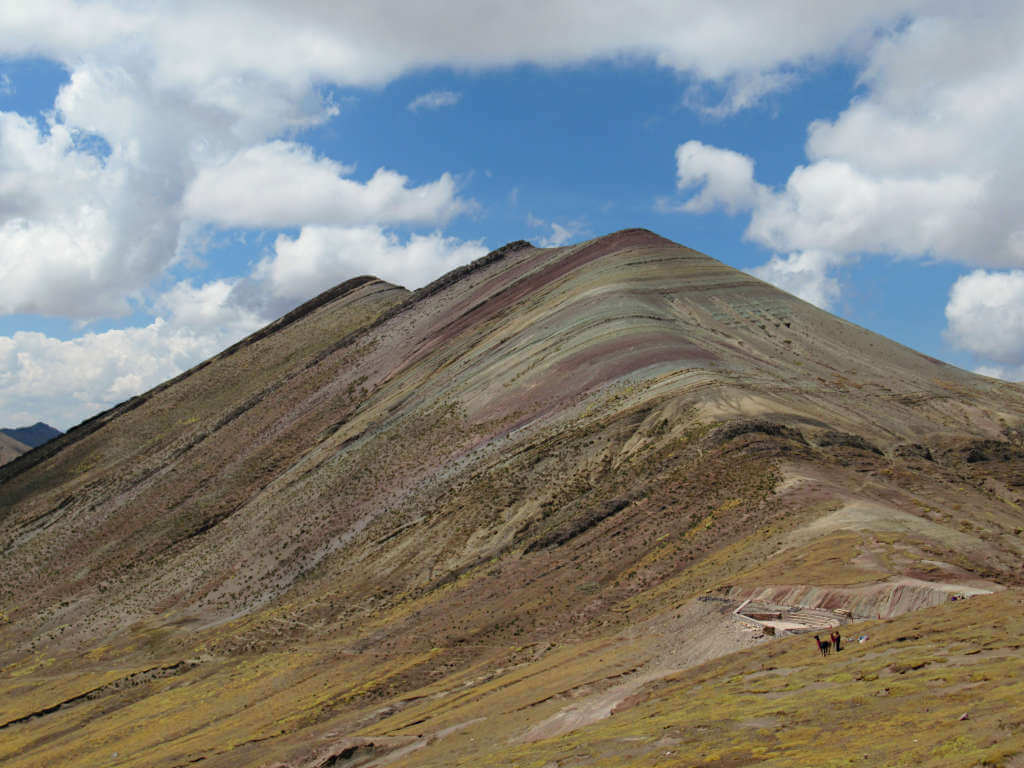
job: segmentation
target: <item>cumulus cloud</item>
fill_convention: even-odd
[[[347,226],[396,222],[442,223],[469,205],[456,196],[450,175],[414,187],[399,172],[382,170],[365,183],[347,179],[345,167],[292,142],[274,142],[288,133],[330,119],[338,109],[320,96],[319,85],[378,86],[411,71],[440,66],[477,70],[520,63],[562,66],[598,59],[645,59],[725,88],[732,110],[752,104],[765,92],[784,87],[792,69],[842,49],[861,49],[877,28],[900,21],[915,2],[816,3],[810,8],[796,0],[768,5],[751,0],[715,5],[650,0],[630,8],[571,0],[522,4],[455,2],[422,9],[397,0],[368,4],[327,4],[303,0],[281,7],[272,3],[157,0],[143,5],[44,0],[7,5],[0,31],[0,57],[42,56],[63,63],[71,77],[56,99],[51,125],[37,127],[29,142],[5,142],[0,151],[0,168],[28,168],[43,153],[52,167],[33,180],[22,197],[0,212],[4,243],[1,268],[13,289],[0,296],[0,311],[59,313],[84,318],[125,314],[133,300],[181,256],[194,220],[240,226]],[[295,194],[272,201],[269,188],[239,197],[242,183],[255,179],[272,181]],[[425,95],[420,107],[450,103],[457,94],[441,91]],[[53,291],[39,275],[68,274],[67,284]],[[95,136],[109,152],[87,152],[79,139]],[[44,246],[48,255],[39,261],[22,257]],[[10,118],[5,133],[27,131]]]
[[[181,281],[157,299],[156,308],[161,317],[166,317],[171,325],[206,334],[212,333],[223,334],[230,338],[240,338],[271,319],[233,301],[233,290],[240,280],[218,279],[196,287],[190,280]]]
[[[1004,272],[976,270],[959,278],[953,285],[945,311],[947,322],[946,338],[954,345],[970,352],[978,358],[997,363],[984,368],[988,375],[1012,373],[1018,378],[1024,378],[1024,312],[1024,269]]]
[[[684,191],[697,186],[700,190],[681,206],[681,210],[693,213],[705,213],[719,206],[731,213],[751,209],[765,190],[761,185],[754,181],[754,163],[749,157],[733,151],[709,146],[698,141],[690,140],[676,149],[677,175],[677,188]]]
[[[44,124],[11,112],[0,113],[0,271],[0,312],[51,314],[87,319],[125,315],[159,275],[178,259],[190,226],[182,207],[182,196],[200,169],[217,164],[270,134],[325,120],[334,109],[309,96],[309,85],[298,89],[243,77],[203,92],[178,90],[161,81],[145,45],[123,39],[117,30],[132,29],[144,37],[154,31],[140,20],[119,25],[111,16],[112,27],[88,44],[72,30],[37,30],[40,53],[66,60],[71,78],[60,89]],[[0,34],[0,48],[19,50],[8,31],[33,21],[35,6],[7,16]],[[102,16],[100,3],[90,9],[66,9],[88,27]],[[85,45],[90,54],[70,54]],[[111,34],[110,48],[102,47]]]
[[[18,331],[10,336],[0,336],[0,412],[7,423],[25,423],[39,419],[65,430],[94,414],[141,393],[218,352],[272,320],[234,301],[233,290],[238,280],[216,280],[196,287],[191,281],[181,281],[155,300],[156,319],[145,325],[85,334],[65,341],[37,332]]]
[[[584,222],[575,219],[563,225],[555,221],[550,222],[550,233],[541,237],[538,244],[542,247],[558,247],[564,245],[577,238],[585,229]],[[526,224],[533,229],[542,229],[548,226],[548,222],[535,216],[531,212],[526,215]]]
[[[834,302],[839,286],[826,272],[851,254],[874,253],[899,257],[929,257],[992,269],[1024,266],[1024,188],[1019,184],[1024,168],[1017,137],[1024,125],[1024,5],[997,2],[997,12],[982,14],[960,5],[931,5],[899,29],[869,45],[860,81],[863,90],[835,120],[817,120],[809,126],[806,148],[808,163],[794,168],[784,186],[775,190],[756,182],[750,157],[690,140],[676,151],[678,188],[696,191],[680,208],[696,214],[715,209],[751,213],[746,238],[781,254],[753,272],[768,279],[824,305]]]
[[[407,106],[409,110],[415,112],[421,109],[435,110],[443,107],[452,106],[458,103],[461,99],[461,94],[450,90],[439,90],[422,94],[410,102]]]
[[[965,174],[929,172],[927,176],[909,177],[871,176],[847,161],[827,159],[794,169],[784,188],[775,191],[753,180],[753,159],[735,152],[690,141],[677,148],[678,187],[683,191],[697,186],[698,191],[678,208],[689,213],[705,213],[719,208],[731,213],[750,211],[751,218],[745,234],[748,239],[778,251],[826,251],[835,255],[868,252],[905,255],[927,255],[972,261],[993,257],[956,247],[964,221],[977,211],[985,196],[985,180]],[[1009,243],[1012,233],[1004,233]]]
[[[977,209],[983,194],[983,180],[965,174],[925,172],[916,177],[906,178],[868,175],[847,161],[824,160],[794,170],[782,191],[763,197],[753,212],[746,237],[766,246],[782,250],[818,248],[843,253],[866,252],[973,259],[972,251],[960,251],[955,247],[966,212]]]
[[[986,267],[1017,266],[1024,260],[1019,238],[1024,192],[1018,181],[1024,168],[1016,137],[1024,123],[1024,5],[997,2],[998,13],[975,13],[968,7],[952,6],[947,14],[916,18],[898,35],[879,43],[860,78],[868,94],[857,100],[834,121],[818,121],[810,127],[807,145],[808,157],[817,164],[832,160],[846,163],[880,192],[893,220],[899,216],[904,222],[885,221],[888,239],[910,251],[927,250],[938,257]]]
[[[579,229],[575,223],[570,222],[568,226],[564,226],[556,222],[551,222],[551,234],[541,238],[540,243],[541,247],[556,247],[564,245],[574,238]]]
[[[182,194],[199,167],[240,145],[244,138],[244,120],[202,110],[177,95],[155,91],[145,75],[117,66],[81,64],[57,95],[54,112],[45,125],[11,112],[0,113],[0,274],[0,311],[60,315],[86,319],[124,315],[131,305],[176,258],[187,230],[181,207]]]
[[[221,164],[201,169],[185,194],[184,209],[189,217],[226,226],[265,227],[300,226],[304,224],[345,225],[376,223],[443,223],[456,214],[472,209],[473,203],[457,198],[455,180],[447,172],[434,182],[411,188],[407,176],[381,168],[364,184],[344,177],[355,169],[324,157],[316,158],[311,148],[291,142],[275,141],[245,149]]]
[[[481,68],[529,62],[555,67],[597,58],[643,56],[680,71],[692,71],[704,79],[725,79],[737,73],[771,72],[781,66],[831,54],[838,48],[860,48],[878,27],[898,23],[909,13],[928,4],[923,0],[865,0],[855,4],[831,0],[811,4],[790,0],[768,4],[752,0],[736,0],[710,5],[694,0],[648,0],[628,6],[572,0],[536,0],[515,4],[462,0],[420,7],[398,0],[384,0],[370,4],[326,4],[312,0],[298,0],[285,6],[236,0],[213,4],[191,0],[130,6],[108,3],[76,3],[69,0],[43,0],[8,12],[0,38],[0,49],[9,55],[41,55],[73,58],[128,37],[144,40],[163,82],[192,89],[212,88],[225,74],[266,76],[290,84],[322,80],[352,85],[380,85],[408,71],[438,66]]]
[[[0,412],[9,423],[32,423],[39,419],[64,430],[94,414],[138,394],[224,348],[257,327],[231,327],[203,332],[170,323],[161,316],[148,325],[86,334],[71,340],[60,340],[41,333],[20,331],[10,336],[0,336]]]
[[[686,89],[683,100],[684,105],[710,118],[721,119],[757,105],[769,94],[789,90],[799,81],[798,76],[793,72],[769,71],[771,72],[744,72],[731,77],[727,83],[723,93],[716,101],[708,94],[715,88],[710,88],[706,82],[696,82]]]
[[[805,251],[790,254],[785,257],[774,255],[766,264],[748,271],[755,276],[824,309],[829,309],[838,298],[840,293],[839,282],[833,277],[829,276],[828,271],[841,263],[842,259],[834,254],[817,251]]]
[[[479,241],[464,242],[437,232],[427,235],[413,234],[403,243],[396,235],[377,226],[355,227],[350,228],[310,226],[303,228],[297,237],[278,236],[274,248],[274,253],[261,261],[254,270],[252,280],[260,285],[260,293],[295,303],[354,276],[370,274],[411,289],[418,288],[444,273],[486,254],[487,250]]]
[[[35,332],[18,332],[0,339],[0,413],[8,423],[32,423],[39,419],[64,429],[148,389],[222,350],[310,297],[350,277],[369,273],[414,289],[456,267],[484,255],[487,249],[479,242],[465,242],[436,233],[411,236],[405,241],[377,226],[350,228],[305,226],[297,237],[278,236],[273,254],[260,261],[247,277],[211,281],[197,286],[190,280],[180,281],[152,302],[156,318],[147,325],[87,334],[66,341]]]
[[[0,313],[68,314],[87,317],[103,311],[124,311],[123,288],[111,286],[118,273],[106,257],[118,236],[108,201],[116,197],[121,186],[119,169],[105,166],[92,155],[75,150],[72,132],[60,125],[51,125],[47,134],[35,122],[14,113],[0,112]]]

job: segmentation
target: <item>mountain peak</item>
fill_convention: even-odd
[[[1019,598],[1021,505],[1017,490],[1024,475],[1024,389],[949,367],[828,314],[740,271],[638,228],[555,249],[514,241],[412,293],[369,277],[343,283],[179,377],[93,419],[0,470],[0,665],[20,675],[5,702],[11,759],[26,764],[103,765],[114,750],[153,765],[335,764],[345,756],[420,764],[542,764],[567,728],[574,742],[637,748],[613,730],[584,729],[616,708],[615,722],[646,723],[643,701],[666,695],[667,675],[728,653],[720,680],[701,677],[702,696],[737,696],[738,722],[755,721],[729,667],[771,664],[807,677],[812,635],[773,641],[768,633],[843,631],[849,646],[838,659],[858,658],[853,637],[879,638],[870,652],[901,654],[910,631],[877,624],[924,608],[954,636],[974,638],[970,615],[949,609],[950,596],[992,596],[992,616]],[[137,719],[138,709],[175,713],[174,735],[152,718]],[[913,630],[915,655],[934,660],[939,654]],[[1000,649],[1017,641],[1008,633],[975,638]],[[105,697],[100,708],[62,706],[83,697]],[[865,677],[862,701],[888,701]]]
[[[64,433],[40,421],[28,427],[0,429],[1,432],[30,447],[36,447]]]

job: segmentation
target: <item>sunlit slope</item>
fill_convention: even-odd
[[[0,433],[0,465],[7,463],[28,450],[30,448],[17,440],[5,434]]]
[[[551,732],[588,690],[616,692],[617,672],[613,649],[575,649],[589,656],[591,676],[582,683],[568,663],[541,683],[523,671],[505,676],[506,690],[458,698],[453,694],[419,704],[363,730],[350,744],[375,744],[378,757],[399,753],[393,745],[407,743],[408,755],[387,761],[396,766],[497,766],[541,768],[545,766],[627,768],[643,766],[764,766],[768,768],[802,768],[806,766],[1018,766],[1024,753],[1024,664],[1020,636],[1024,629],[1024,598],[1006,593],[928,610],[887,623],[859,622],[847,626],[845,650],[822,659],[807,635],[765,644],[650,682],[629,696],[608,701],[614,714],[566,733]]]
[[[128,598],[137,580],[162,569],[174,552],[190,548],[192,539],[245,502],[306,447],[312,435],[330,425],[306,418],[302,402],[276,400],[274,392],[301,377],[311,361],[409,295],[406,291],[372,279],[356,279],[329,292],[180,377],[98,417],[4,468],[12,473],[0,486],[4,556],[0,602],[9,614],[44,609],[43,616],[57,612],[50,621],[86,630],[94,610]],[[245,416],[260,403],[269,405],[256,423]],[[143,616],[158,607],[151,603],[138,608]]]
[[[439,766],[458,739],[504,734],[489,750],[572,734],[606,720],[611,709],[671,672],[766,641],[742,630],[731,611],[747,598],[887,618],[948,601],[950,594],[1001,592],[1013,606],[1024,552],[1024,390],[950,367],[829,315],[744,273],[643,230],[628,230],[574,246],[546,250],[516,242],[412,295],[378,281],[355,282],[312,311],[107,416],[96,431],[60,438],[59,450],[0,482],[3,610],[0,725],[12,764],[95,764],[116,750],[120,765],[181,765],[202,757],[207,765],[318,765],[350,749],[349,765],[386,758]]]

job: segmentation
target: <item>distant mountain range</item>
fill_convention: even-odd
[[[62,434],[61,431],[43,422],[38,422],[31,426],[18,428],[1,428],[0,432],[17,441],[28,448],[34,448]]]
[[[0,465],[5,464],[26,452],[64,433],[42,422],[38,422],[32,426],[19,428],[6,428],[0,429]]]

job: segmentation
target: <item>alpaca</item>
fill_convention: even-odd
[[[829,654],[831,645],[831,640],[822,641],[818,635],[815,635],[814,638],[817,642],[818,648],[822,656],[826,656]]]

